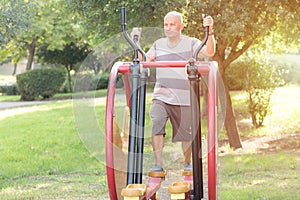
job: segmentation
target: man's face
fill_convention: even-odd
[[[183,24],[181,23],[179,18],[175,16],[169,15],[171,16],[167,16],[164,20],[164,30],[166,37],[171,38],[180,36],[181,32],[181,31],[183,28]]]

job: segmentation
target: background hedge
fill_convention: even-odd
[[[40,97],[44,99],[50,98],[51,97],[59,91],[65,81],[66,77],[66,73],[64,69],[58,68],[39,68],[41,69],[36,69],[28,71],[24,73],[17,75],[17,85],[19,92],[21,95],[21,100],[30,101],[30,100],[34,100]]]

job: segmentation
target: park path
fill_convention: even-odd
[[[183,177],[181,176],[181,172],[179,171],[178,173],[178,169],[169,169],[168,171],[167,169],[167,174],[165,179],[161,184],[161,186],[158,192],[158,199],[161,200],[165,200],[170,199],[170,195],[168,192],[168,187],[174,182],[178,182],[183,181]],[[205,181],[207,177],[207,175],[208,174],[204,173],[204,199],[207,199],[208,191],[207,185],[207,181]]]
[[[49,101],[15,101],[11,102],[0,102],[0,110],[4,110],[9,109],[21,107],[28,106],[43,104],[49,103]]]
[[[47,104],[51,101],[17,101],[13,102],[0,102],[0,120],[4,118],[26,113],[32,112],[37,108],[32,108],[36,105],[42,105]],[[43,108],[39,108],[40,110]]]

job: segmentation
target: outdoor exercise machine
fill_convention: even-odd
[[[194,139],[192,143],[192,158],[193,172],[183,172],[184,179],[182,181],[174,182],[168,189],[171,199],[190,199],[199,200],[204,198],[204,192],[202,156],[201,129],[199,82],[202,76],[208,76],[208,118],[207,122],[208,126],[207,147],[208,198],[210,200],[216,200],[217,196],[216,177],[216,151],[217,129],[217,73],[218,69],[215,61],[203,62],[196,61],[197,56],[201,49],[206,43],[208,36],[208,27],[205,27],[205,37],[192,58],[188,61],[172,61],[146,62],[146,57],[144,51],[136,44],[135,39],[131,39],[126,30],[126,11],[123,6],[121,9],[121,23],[123,35],[133,49],[134,53],[134,58],[132,62],[116,62],[113,66],[110,73],[106,104],[106,120],[105,124],[106,144],[106,167],[109,195],[111,200],[117,200],[119,195],[116,186],[117,177],[115,176],[114,129],[114,107],[116,83],[118,75],[122,75],[125,91],[126,103],[130,111],[128,149],[127,176],[126,187],[122,189],[122,195],[125,200],[129,199],[133,200],[148,199],[155,200],[157,192],[165,176],[164,172],[148,174],[149,178],[147,184],[142,183],[143,175],[144,124],[145,124],[146,88],[149,68],[185,68],[190,82],[192,117],[191,127],[192,135]],[[138,56],[139,52],[142,56],[142,61],[139,61]]]

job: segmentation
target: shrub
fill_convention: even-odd
[[[97,90],[102,89],[107,89],[108,87],[110,73],[104,72],[106,73],[100,73],[94,77],[94,82],[95,82],[97,86],[96,88]],[[124,85],[122,77],[121,73],[120,75],[119,73],[116,81],[116,88],[122,88]]]
[[[86,72],[81,72],[77,73],[75,77],[74,92],[86,91],[90,91],[103,89],[107,89],[108,87],[110,73],[106,72],[100,72],[96,75],[91,71],[84,71]],[[117,78],[116,87],[118,88],[122,88],[124,84],[123,83],[122,76],[120,73]]]
[[[268,114],[271,112],[270,105],[270,99],[273,92],[275,88],[281,85],[282,79],[278,75],[278,71],[276,67],[268,63],[265,59],[253,59],[248,62],[247,74],[246,79],[245,89],[248,95],[248,102],[249,112],[251,115],[252,120],[252,124],[257,128],[263,126],[263,123],[266,116]]]
[[[275,88],[279,86],[284,84],[284,83],[281,77],[282,75],[282,70],[279,70],[277,66],[271,65],[265,57],[261,54],[251,54],[251,51],[247,54],[238,61],[231,64],[230,69],[227,73],[226,80],[229,84],[231,89],[242,89],[247,92],[248,100],[248,112],[250,113],[252,120],[252,124],[257,128],[263,126],[264,119],[270,112],[270,99],[273,92]]]
[[[97,84],[97,90],[100,89],[106,89],[108,87],[109,77],[110,74],[108,73],[99,73],[95,78],[95,80],[94,80]]]
[[[76,74],[74,82],[74,92],[87,91],[92,90],[93,79],[94,75],[92,71],[85,71],[77,73]]]
[[[8,95],[16,95],[20,94],[18,92],[17,85],[15,84],[11,84],[13,85],[4,85],[0,86],[0,92],[5,94]]]
[[[51,97],[59,91],[65,81],[66,77],[66,74],[64,69],[56,68],[43,68],[39,69],[36,69],[28,71],[22,74],[17,75],[17,83],[18,89],[21,95],[21,100],[30,101],[30,100],[34,100],[40,96],[44,99],[50,98]]]

